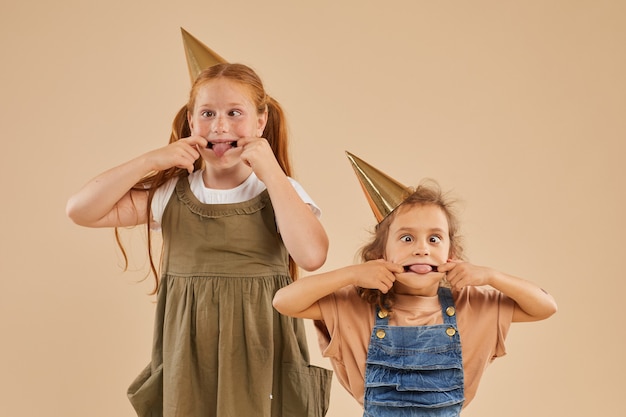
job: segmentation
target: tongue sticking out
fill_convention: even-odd
[[[236,144],[236,142],[219,142],[221,143],[216,143],[210,144],[210,148],[213,150],[217,157],[221,157],[224,153],[233,147],[233,144]]]
[[[413,265],[408,265],[404,267],[407,272],[410,271],[420,274],[425,274],[429,272],[436,272],[438,267],[425,264],[415,264]]]

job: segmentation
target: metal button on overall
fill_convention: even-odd
[[[459,417],[464,401],[464,378],[461,346],[455,310],[451,291],[447,288],[439,288],[438,293],[441,315],[444,323],[419,326],[391,326],[388,317],[382,318],[378,307],[374,313],[375,323],[371,333],[366,362],[364,404],[364,417],[436,416],[445,417]]]

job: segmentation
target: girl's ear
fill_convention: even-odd
[[[268,117],[268,111],[267,106],[265,110],[262,114],[258,114],[257,129],[257,137],[262,137],[265,128],[267,123]]]
[[[193,127],[192,116],[190,112],[188,110],[187,113],[187,121],[190,129],[190,133],[193,134]]]

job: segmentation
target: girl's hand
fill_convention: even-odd
[[[268,141],[264,138],[260,138],[242,138],[237,141],[237,146],[242,148],[241,158],[244,163],[252,168],[256,175],[261,181],[265,182],[272,173],[277,172],[283,172],[279,165]]]
[[[468,286],[476,286],[489,285],[491,279],[496,273],[490,268],[474,265],[467,262],[455,261],[448,261],[447,263],[438,267],[438,272],[446,272],[446,279],[450,284],[453,289],[460,290]]]
[[[191,174],[194,169],[194,163],[200,156],[198,147],[206,148],[207,144],[207,140],[200,136],[189,136],[191,137],[183,138],[166,146],[147,153],[146,157],[155,171],[159,171],[168,169],[174,167],[185,169]]]
[[[147,217],[148,192],[144,190],[138,190],[132,189],[141,179],[152,172],[177,167],[193,172],[194,161],[200,156],[197,147],[207,145],[206,139],[198,136],[193,136],[188,138],[184,138],[164,147],[150,151],[106,171],[91,180],[80,190],[68,200],[66,210],[69,217],[77,224],[89,227],[123,227],[143,224],[149,221]]]
[[[323,227],[309,205],[305,204],[277,160],[269,143],[265,138],[253,137],[248,137],[237,140],[237,148],[242,150],[240,156],[242,162],[250,167],[260,181],[264,183],[271,199],[277,223],[278,229],[286,248],[296,264],[306,271],[313,271],[322,266],[326,259],[328,248],[328,238]]]
[[[513,312],[512,322],[523,322],[541,320],[549,317],[557,311],[557,306],[553,297],[532,282],[500,272],[491,268],[478,266],[466,262],[450,261],[438,267],[438,271],[447,273],[447,279],[454,290],[460,290],[467,286],[475,286],[488,285],[503,293],[515,301],[516,307]]]
[[[387,293],[394,283],[396,279],[395,274],[405,272],[402,266],[381,259],[366,262],[364,263],[351,266],[351,272],[354,277],[354,282],[356,286],[368,289],[377,289],[384,293]]]
[[[295,317],[308,318],[314,320],[322,320],[322,314],[318,302],[322,298],[348,285],[355,285],[362,288],[375,289],[387,293],[395,281],[395,273],[403,272],[403,268],[399,265],[383,260],[374,260],[369,262],[344,267],[316,275],[306,276],[278,290],[273,300],[274,307],[283,314]]]

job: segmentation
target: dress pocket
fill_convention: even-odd
[[[311,365],[306,365],[284,364],[282,373],[283,380],[282,417],[322,417],[326,415],[329,405],[332,377],[332,371],[327,369]]]
[[[129,400],[137,413],[138,417],[163,417],[163,366],[162,364],[153,371],[150,363],[137,377],[128,388],[127,393]]]

